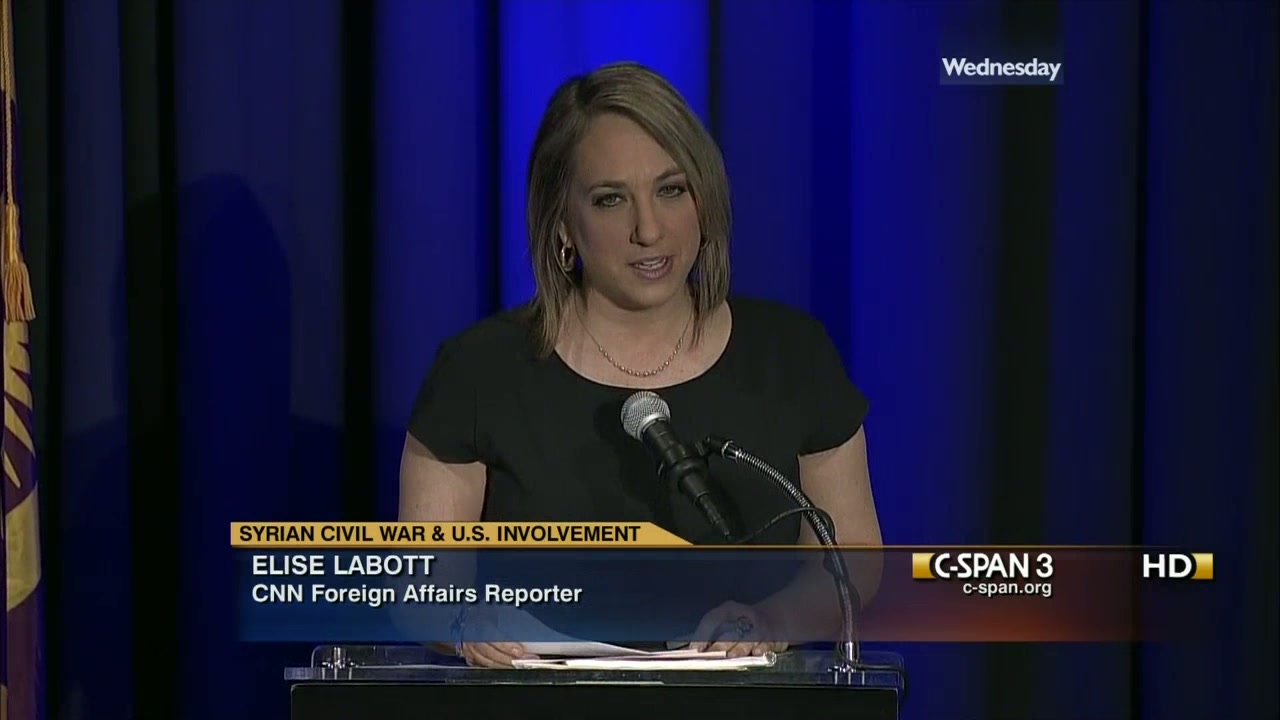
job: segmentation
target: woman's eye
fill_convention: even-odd
[[[681,184],[670,184],[662,187],[659,191],[659,196],[666,198],[674,198],[684,194],[687,190],[686,186]]]
[[[603,207],[607,208],[616,206],[622,202],[622,196],[616,193],[611,193],[604,195],[598,196],[594,199],[593,204],[598,207]]]

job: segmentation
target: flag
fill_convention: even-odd
[[[30,356],[28,350],[28,324],[35,316],[29,277],[22,253],[17,176],[17,109],[11,1],[0,0],[0,102],[3,106],[3,167],[0,172],[0,201],[3,205],[2,242],[4,313],[4,382],[3,478],[0,482],[0,498],[4,516],[0,517],[0,563],[5,579],[0,595],[4,600],[5,614],[0,623],[0,720],[37,720],[41,718],[43,659],[40,594],[41,576]]]

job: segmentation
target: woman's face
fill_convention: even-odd
[[[682,292],[699,250],[701,235],[696,205],[688,187],[686,176],[662,147],[637,124],[621,115],[607,114],[595,118],[576,151],[563,231],[581,258],[586,288],[602,295],[620,308],[638,310],[662,306]]]

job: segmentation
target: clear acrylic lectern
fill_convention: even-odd
[[[398,720],[449,717],[501,718],[598,718],[610,720],[651,720],[669,715],[705,720],[723,718],[832,718],[896,720],[904,689],[901,657],[888,653],[864,652],[862,662],[877,669],[843,673],[832,670],[835,658],[831,651],[792,651],[779,654],[772,667],[740,670],[504,670],[468,668],[416,645],[317,646],[309,666],[286,668],[285,678],[291,685],[291,720]]]

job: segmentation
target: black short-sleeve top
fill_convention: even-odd
[[[655,462],[641,443],[626,434],[621,423],[621,405],[636,390],[597,383],[574,372],[557,354],[537,358],[526,313],[520,308],[491,316],[443,343],[417,397],[408,431],[440,460],[451,463],[483,462],[488,472],[482,521],[652,522],[692,542],[708,542],[711,529],[689,500],[657,479]],[[798,457],[838,447],[859,431],[869,404],[848,377],[839,354],[819,321],[806,314],[771,301],[736,296],[728,300],[733,320],[729,340],[719,359],[703,374],[684,382],[655,390],[670,406],[672,428],[690,445],[711,435],[729,438],[799,484]],[[793,505],[767,478],[744,466],[714,457],[709,464],[713,481],[741,530],[753,531]],[[756,539],[755,543],[794,544],[798,538],[801,519],[793,515]]]

